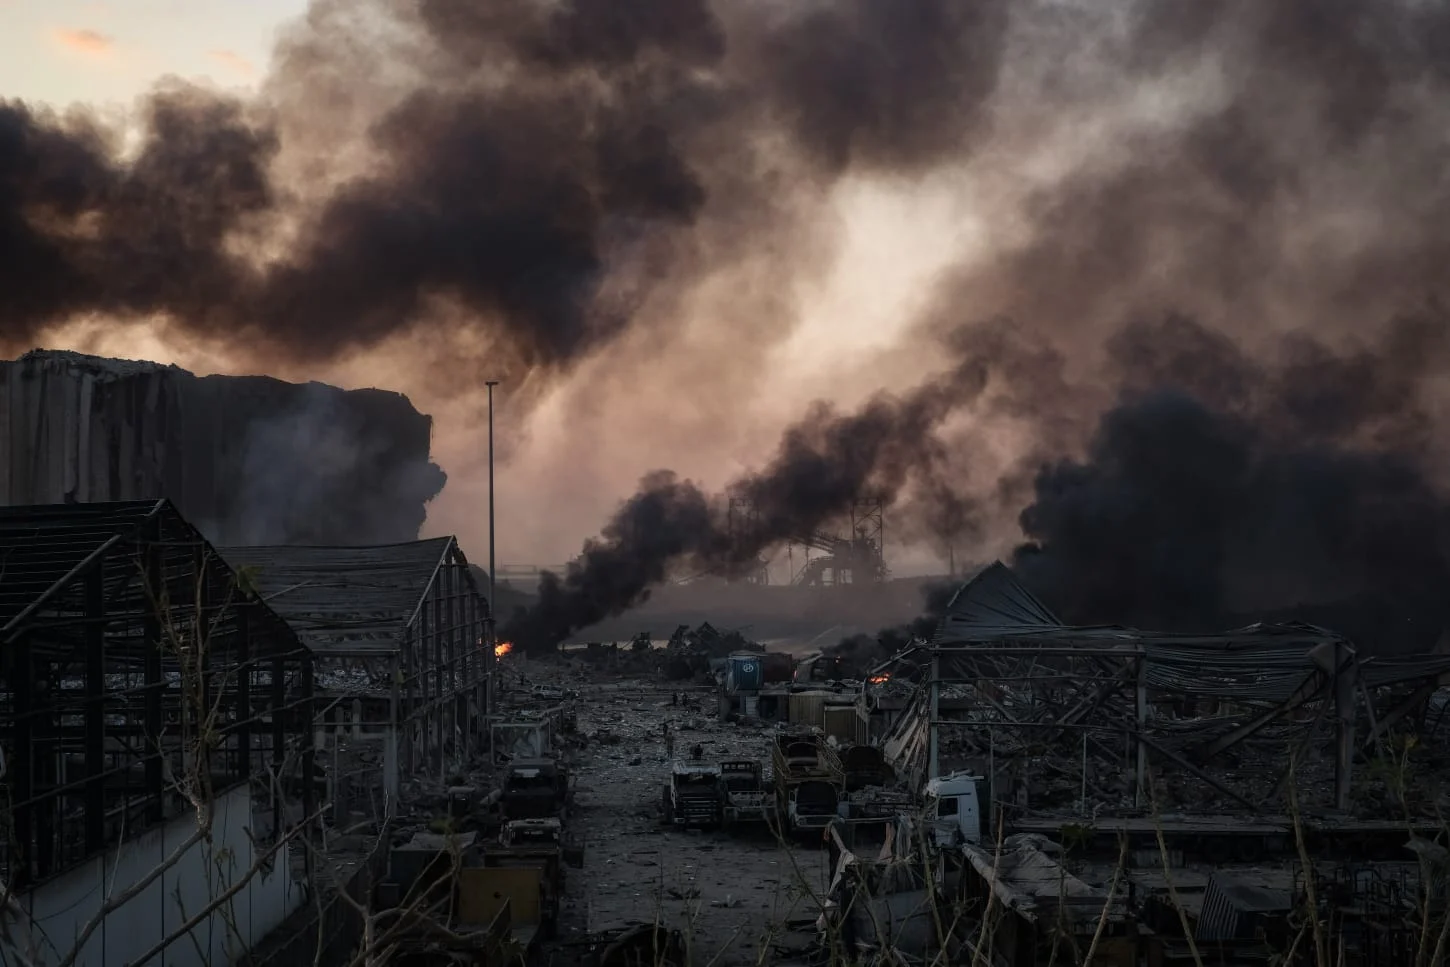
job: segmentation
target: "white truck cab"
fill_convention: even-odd
[[[982,823],[978,792],[979,777],[963,771],[928,780],[925,790],[925,817],[932,830],[933,842],[938,848],[950,848],[964,843],[979,844],[982,840]]]

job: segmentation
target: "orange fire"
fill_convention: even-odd
[[[500,642],[495,645],[494,651],[496,657],[501,657],[510,653],[513,649],[513,645],[508,642]]]
[[[887,682],[891,676],[882,674],[884,675],[877,675],[869,677],[872,684],[881,684]]]

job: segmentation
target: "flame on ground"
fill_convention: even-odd
[[[509,642],[498,642],[494,648],[495,657],[501,657],[510,653],[513,649],[513,645]]]
[[[887,682],[891,676],[884,674],[880,675],[875,675],[870,677],[870,682],[873,684],[881,684]]]

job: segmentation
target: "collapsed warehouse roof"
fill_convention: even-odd
[[[1217,634],[1171,634],[1111,626],[1073,627],[1062,624],[999,562],[966,584],[955,596],[932,641],[916,643],[878,672],[935,667],[937,682],[967,688],[972,710],[952,725],[970,750],[994,759],[1039,749],[1042,770],[1052,758],[1074,795],[1086,790],[1111,804],[1147,808],[1159,793],[1152,776],[1159,773],[1177,800],[1254,811],[1286,800],[1289,782],[1304,783],[1295,793],[1307,804],[1350,809],[1352,762],[1358,748],[1380,749],[1389,728],[1404,721],[1450,674],[1450,654],[1363,660],[1349,641],[1329,630],[1305,624],[1254,625]],[[922,689],[887,741],[895,764],[918,772],[927,768],[930,689]],[[1026,775],[1004,778],[1020,799],[1051,800],[1051,795],[1026,796]],[[1291,758],[1304,771],[1290,779],[1284,766]],[[1088,776],[1090,757],[1100,765],[1097,777]]]
[[[994,562],[961,587],[952,598],[935,637],[939,640],[954,640],[985,635],[1009,634],[1031,627],[1063,626],[1061,621],[1020,582],[1009,568],[1000,562]]]
[[[423,601],[437,581],[444,582],[444,597],[479,609],[485,620],[489,611],[454,537],[438,538],[370,547],[310,547],[296,546],[226,547],[221,553],[237,567],[246,569],[270,604],[320,657],[362,657],[397,653],[421,622],[429,621]]]
[[[455,538],[440,538],[369,547],[229,547],[222,551],[317,655],[319,687],[348,697],[371,697],[379,708],[364,710],[357,727],[380,725],[401,735],[403,773],[465,755],[477,748],[471,739],[483,733],[494,656],[487,637],[490,609]],[[390,772],[387,785],[396,791],[397,772]]]
[[[0,849],[7,884],[23,883],[62,871],[112,843],[170,819],[178,813],[177,778],[201,761],[210,763],[209,783],[218,793],[276,770],[276,778],[300,779],[304,816],[311,814],[311,655],[286,623],[245,587],[195,528],[165,500],[117,503],[0,507],[0,732],[13,840]],[[187,730],[167,727],[194,715],[216,714],[217,740],[204,757],[183,742]],[[280,829],[283,803],[271,795],[273,830]],[[205,694],[213,704],[198,710],[194,696]],[[274,795],[283,784],[268,781],[260,785]]]

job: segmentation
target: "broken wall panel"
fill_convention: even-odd
[[[426,516],[426,504],[441,490],[446,477],[430,459],[431,421],[400,394],[371,389],[347,391],[320,383],[293,384],[266,377],[196,376],[175,366],[107,359],[60,351],[36,351],[0,365],[0,505],[34,505],[79,502],[168,498],[213,541],[230,544],[381,543],[416,539]]]

